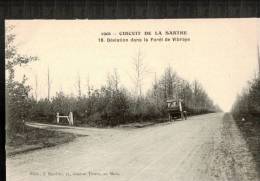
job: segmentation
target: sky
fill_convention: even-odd
[[[16,36],[15,42],[19,53],[26,55],[37,56],[39,61],[31,63],[24,67],[17,68],[16,73],[16,79],[20,80],[24,73],[28,78],[27,83],[33,88],[32,93],[35,89],[35,82],[36,76],[38,81],[38,95],[43,98],[47,96],[47,71],[49,66],[51,81],[51,96],[55,96],[56,92],[62,91],[68,94],[77,94],[77,80],[80,75],[82,92],[86,92],[87,79],[94,88],[98,88],[106,82],[108,73],[112,73],[116,69],[120,78],[120,85],[131,90],[134,90],[134,83],[131,78],[134,72],[133,65],[133,60],[137,55],[140,50],[143,61],[148,70],[144,77],[143,87],[144,91],[148,90],[151,86],[156,72],[157,79],[162,75],[165,68],[171,66],[177,73],[181,77],[189,81],[198,80],[202,85],[212,100],[221,107],[224,111],[229,111],[237,96],[258,71],[257,50],[258,36],[260,32],[259,20],[255,18],[246,18],[244,19],[206,19],[130,20],[6,20],[6,26],[15,25],[13,32]],[[172,38],[172,35],[164,35],[165,31],[185,31],[187,35],[179,36],[191,39],[185,42],[150,42],[152,38]],[[133,38],[148,38],[149,42],[98,42],[98,38]],[[140,32],[141,35],[127,35],[119,36],[123,32]],[[147,36],[142,35],[146,31],[152,32],[152,35]],[[103,36],[101,32],[110,32],[111,35]],[[161,30],[163,35],[154,35]]]

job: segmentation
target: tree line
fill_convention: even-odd
[[[166,100],[170,98],[177,98],[183,100],[186,109],[190,115],[195,114],[199,114],[220,111],[219,107],[213,103],[200,83],[196,80],[191,83],[179,77],[172,67],[168,66],[157,80],[156,76],[149,90],[145,94],[143,91],[143,84],[144,76],[147,71],[140,50],[133,59],[133,68],[134,72],[132,78],[135,85],[135,91],[130,91],[123,86],[120,76],[116,70],[111,74],[108,74],[106,82],[99,89],[95,89],[88,84],[87,91],[83,93],[81,82],[79,77],[77,82],[78,96],[68,95],[61,91],[57,92],[55,96],[50,97],[51,85],[50,74],[48,68],[48,97],[39,99],[37,91],[38,87],[37,78],[36,76],[36,86],[34,92],[34,96],[30,94],[32,91],[32,87],[26,85],[26,77],[24,76],[23,81],[19,82],[15,80],[15,67],[26,65],[33,61],[38,61],[37,57],[21,55],[18,53],[14,44],[15,35],[11,33],[11,27],[8,27],[6,37],[5,48],[6,68],[8,75],[6,78],[6,117],[7,132],[11,134],[19,132],[21,126],[26,121],[31,121],[51,123],[55,123],[56,119],[56,113],[58,112],[62,115],[67,115],[72,111],[76,125],[84,125],[100,127],[109,126],[114,126],[127,123],[149,121],[160,121],[167,116],[167,109]]]
[[[238,95],[236,100],[232,108],[232,113],[235,118],[238,119],[246,118],[251,116],[258,117],[260,116],[260,72],[259,75],[254,78],[250,81],[249,81],[247,86],[244,89],[240,95]]]
[[[56,114],[58,112],[62,115],[68,115],[69,111],[73,112],[76,124],[85,124],[93,126],[114,126],[131,122],[154,121],[158,121],[159,118],[167,118],[167,107],[166,100],[170,98],[178,98],[183,100],[185,108],[190,115],[196,114],[200,114],[219,111],[219,109],[208,96],[200,83],[196,80],[191,83],[179,77],[176,72],[175,73],[171,67],[168,67],[158,81],[155,80],[153,84],[146,94],[142,94],[140,86],[136,87],[137,91],[131,92],[129,91],[121,85],[119,74],[115,71],[107,76],[107,80],[103,86],[99,89],[93,89],[91,86],[87,88],[87,93],[82,92],[80,83],[78,83],[78,96],[66,95],[61,91],[56,93],[56,95],[50,99],[41,99],[37,101],[34,97],[31,97],[30,121],[31,120],[54,123]],[[141,85],[139,81],[137,85]]]

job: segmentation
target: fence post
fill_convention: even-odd
[[[70,124],[73,125],[73,113],[71,111],[69,114]]]
[[[57,123],[59,124],[59,113],[58,111],[56,115],[57,119]]]

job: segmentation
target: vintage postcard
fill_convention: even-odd
[[[109,181],[163,181],[260,180],[260,58],[259,47],[260,21],[256,18],[244,18],[240,19],[173,19],[141,20],[5,20],[6,121],[6,176],[8,181],[72,181],[100,180]]]

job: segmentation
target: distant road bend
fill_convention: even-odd
[[[160,124],[153,126],[137,129],[133,129],[115,128],[111,129],[79,128],[64,129],[55,127],[58,131],[62,131],[88,135],[85,137],[79,137],[75,141],[65,144],[17,155],[13,157],[7,158],[7,181],[30,181],[34,180],[41,181],[56,181],[61,180],[78,181],[97,180],[114,181],[118,180],[123,181],[193,181],[251,180],[260,180],[257,174],[255,165],[251,154],[248,150],[246,143],[232,118],[227,116],[223,113],[213,113],[204,115],[191,117],[187,120],[166,124]],[[51,125],[35,124],[30,125],[45,129],[49,129]]]

